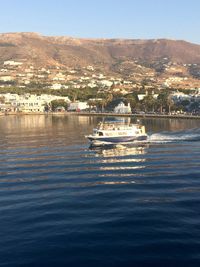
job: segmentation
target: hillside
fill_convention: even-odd
[[[185,81],[181,86],[192,87],[190,86],[198,87],[200,76],[200,45],[194,44],[180,40],[157,39],[151,40],[112,39],[82,39],[67,37],[43,36],[36,33],[4,33],[0,35],[0,67],[4,67],[4,62],[9,60],[18,61],[23,63],[23,68],[20,69],[20,74],[28,67],[32,66],[34,69],[45,68],[49,69],[59,67],[61,68],[80,69],[90,66],[94,67],[96,71],[100,71],[107,75],[118,76],[140,82],[147,78],[158,84],[164,84],[168,86],[174,82]],[[11,67],[9,70],[14,79],[18,76],[17,71],[11,73]]]
[[[0,61],[11,60],[19,60],[23,59],[39,65],[47,65],[62,64],[68,66],[74,67],[78,65],[83,66],[87,64],[94,65],[98,65],[111,66],[119,61],[130,61],[137,60],[150,62],[164,58],[180,63],[190,64],[193,63],[200,63],[200,45],[193,44],[188,42],[163,39],[153,40],[100,39],[78,39],[67,37],[49,37],[40,35],[36,33],[6,33],[4,34],[0,34]]]

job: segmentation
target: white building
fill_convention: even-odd
[[[4,82],[8,81],[12,81],[15,79],[11,76],[0,76],[0,81],[4,81]]]
[[[11,106],[16,110],[18,110],[24,112],[44,112],[44,109],[46,105],[49,105],[52,100],[63,100],[67,102],[71,102],[70,101],[68,97],[65,97],[50,95],[43,94],[39,96],[37,95],[26,94],[24,95],[11,94],[7,93],[9,94],[1,94],[0,96],[4,96],[6,102],[10,103]]]
[[[69,106],[68,110],[71,111],[79,111],[88,109],[89,107],[87,103],[88,102],[71,102],[69,105]]]
[[[60,73],[57,73],[53,79],[53,80],[58,81],[65,81],[65,75],[59,72]]]
[[[52,84],[49,88],[54,90],[67,89],[69,88],[69,86],[60,84],[61,83],[54,83],[56,84]]]
[[[9,60],[8,61],[4,61],[4,65],[17,66],[24,64],[22,62],[18,62]]]
[[[86,68],[87,70],[94,71],[94,67],[90,65],[89,64]]]
[[[22,95],[24,96],[20,96],[20,98],[12,103],[12,105],[20,111],[25,112],[42,112],[44,111],[45,101],[44,101],[39,97],[41,96],[31,95]]]
[[[50,87],[50,89],[57,90],[61,89],[62,88],[62,84],[56,83],[54,85],[53,83]]]
[[[15,101],[19,100],[20,96],[17,94],[5,93],[7,94],[0,94],[0,97],[4,97],[5,101],[5,102],[10,103],[17,102]]]
[[[190,100],[193,96],[185,94],[182,92],[173,92],[175,93],[171,94],[171,98],[176,102],[174,103],[185,100]]]
[[[123,114],[130,114],[131,113],[131,109],[130,104],[129,102],[127,106],[124,106],[126,105],[122,102],[120,102],[114,109],[114,113]]]
[[[144,93],[146,94],[138,94],[137,97],[138,95],[138,100],[141,101],[146,97],[148,96],[148,92]],[[156,94],[153,93],[149,95],[151,96],[155,99],[157,99],[159,95],[160,94]]]
[[[103,80],[98,83],[102,85],[102,86],[111,87],[113,83],[112,81],[107,80]]]
[[[97,86],[95,82],[90,82],[89,84],[88,82],[88,87],[93,88],[95,88]]]

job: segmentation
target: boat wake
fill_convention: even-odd
[[[188,141],[200,141],[200,128],[197,128],[193,129],[185,130],[181,131],[169,132],[164,132],[149,134],[148,138],[148,142],[151,143],[165,143],[169,142]]]

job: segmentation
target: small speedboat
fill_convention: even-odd
[[[145,126],[138,123],[136,124],[117,122],[100,122],[97,127],[93,129],[93,133],[85,137],[90,141],[92,145],[97,145],[127,143],[146,141],[148,136],[147,135],[145,130]]]

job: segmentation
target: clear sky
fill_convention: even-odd
[[[43,35],[64,36],[68,36],[86,38],[119,38],[144,39],[161,38],[180,39],[200,44],[200,0],[0,0],[0,33],[9,32],[37,32]]]

